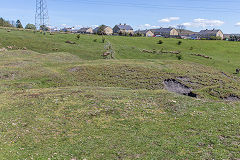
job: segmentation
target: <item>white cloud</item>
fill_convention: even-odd
[[[142,24],[144,25],[140,25],[135,28],[138,29],[142,29],[140,30],[147,29],[160,28],[160,26],[158,26],[147,24]]]
[[[239,22],[234,25],[236,26],[240,26],[240,22]]]
[[[170,18],[165,18],[158,21],[158,22],[165,23],[170,23],[172,21],[176,21],[180,19],[179,17],[168,17]]]
[[[209,27],[213,27],[217,26],[215,27],[221,26],[225,23],[224,22],[220,20],[212,20],[197,18],[199,19],[195,19],[191,22],[188,22],[181,24],[187,27],[203,27],[201,28]]]

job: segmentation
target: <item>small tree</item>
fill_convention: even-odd
[[[105,38],[106,37],[102,36],[102,43],[105,43]]]
[[[23,27],[20,20],[17,20],[16,23],[16,28],[23,28]]]
[[[80,34],[78,34],[77,37],[78,41],[80,38]]]
[[[176,44],[181,45],[182,43],[182,41],[178,41],[178,43]]]
[[[7,27],[13,27],[13,26],[10,22],[5,20],[2,18],[0,18],[0,26]],[[14,21],[14,23],[15,23],[15,22]]]
[[[177,54],[176,56],[178,60],[182,60],[182,58],[183,58],[181,54]]]
[[[36,26],[33,24],[28,24],[25,26],[25,30],[26,29],[36,30]]]
[[[183,25],[177,25],[177,28],[180,34],[187,28]]]
[[[159,39],[158,44],[163,44],[163,42],[164,41],[160,40]]]
[[[108,26],[104,25],[101,25],[98,30],[97,33],[99,35],[105,35],[105,28]]]
[[[40,30],[45,31],[49,31],[50,29],[45,25],[41,25],[40,28]]]

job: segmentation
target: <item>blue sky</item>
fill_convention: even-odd
[[[187,29],[198,31],[205,28],[209,29],[218,28],[222,29],[226,33],[240,33],[240,0],[174,0],[168,1],[164,0],[120,0],[122,1],[104,0],[47,0],[48,7],[49,11],[50,23],[51,26],[56,26],[61,29],[64,26],[72,26],[83,27],[105,24],[112,27],[116,24],[125,23],[132,25],[135,29],[142,28],[140,29],[150,28],[175,26],[179,24],[184,24]],[[5,1],[1,2],[0,11],[0,17],[10,20],[15,20],[20,19],[25,26],[28,23],[34,23],[35,5],[35,0],[12,0],[10,1]]]

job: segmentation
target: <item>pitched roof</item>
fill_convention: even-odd
[[[156,33],[169,33],[175,28],[161,28],[157,29],[152,29],[150,30],[154,33],[158,32]]]
[[[207,30],[202,30],[198,33],[201,35],[216,35],[217,33],[218,32],[222,30],[216,29],[218,30],[215,29],[211,30],[205,29]]]
[[[149,31],[153,32],[150,30],[138,30],[134,32],[137,33],[145,34]]]
[[[97,32],[99,29],[99,27],[95,27],[97,28],[93,29],[93,32]],[[110,28],[112,27],[106,26],[103,28],[105,29],[109,27]]]
[[[119,25],[115,25],[121,30],[133,30],[133,28],[129,25],[123,24],[125,25],[120,24]]]
[[[197,33],[189,30],[183,29],[184,30],[177,29],[177,31],[178,31],[180,36],[187,36],[192,35]]]
[[[86,32],[88,29],[92,29],[90,28],[82,28],[77,31],[82,32]]]

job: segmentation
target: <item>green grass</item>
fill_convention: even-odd
[[[162,48],[166,51],[181,51],[184,61],[188,61],[195,62],[210,66],[231,73],[235,72],[235,69],[240,67],[238,62],[240,61],[240,47],[239,42],[217,41],[208,41],[186,40],[181,40],[183,44],[179,45],[177,44],[179,40],[175,39],[170,39],[138,37],[126,37],[110,36],[106,36],[106,41],[108,41],[112,44],[114,49],[116,53],[115,55],[117,59],[161,59],[163,60],[176,59],[175,55],[164,54],[160,54],[144,53],[139,50],[145,49],[152,50],[161,50]],[[14,31],[8,32],[4,29],[0,29],[0,47],[15,46],[18,48],[26,47],[31,50],[41,53],[46,53],[57,52],[53,50],[58,48],[58,52],[67,52],[78,56],[82,59],[87,60],[91,60],[102,59],[101,55],[104,53],[104,45],[101,40],[102,38],[101,36],[91,35],[81,35],[80,40],[77,40],[76,35],[72,34],[66,34],[44,35],[39,33],[35,33],[35,34],[31,31]],[[213,58],[212,60],[208,60],[201,57],[191,56],[192,53],[205,55],[209,56]],[[76,42],[76,45],[71,45],[64,42],[68,40]],[[162,39],[164,43],[162,44],[157,44],[159,39]],[[94,39],[97,39],[97,42],[94,42]],[[191,50],[189,49],[194,48]]]
[[[116,52],[114,60],[105,60],[100,56],[104,51],[104,44],[100,42],[102,38],[95,35],[82,35],[78,42],[76,35],[68,34],[43,35],[26,31],[14,31],[8,32],[0,28],[0,48],[15,45],[15,49],[0,53],[0,159],[6,160],[13,159],[120,159],[240,159],[240,137],[239,133],[240,127],[240,101],[224,101],[227,96],[234,95],[240,97],[240,78],[232,74],[239,64],[240,56],[238,52],[238,43],[219,41],[198,41],[182,40],[182,45],[177,45],[178,39],[162,39],[164,44],[157,44],[159,38],[129,37],[121,37],[109,36],[105,38],[111,42]],[[193,98],[165,91],[163,81],[166,79],[175,79],[193,89],[199,98]],[[172,54],[164,54],[142,53],[141,49],[154,50],[162,49],[170,51],[181,51],[184,59],[180,61]],[[208,59],[189,55],[192,53],[206,54],[214,59]],[[76,45],[66,44],[66,40],[75,41]],[[29,50],[14,50],[25,47]],[[58,51],[52,50],[58,47]],[[98,39],[97,43],[92,41]],[[192,46],[193,50],[188,49]]]

